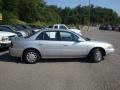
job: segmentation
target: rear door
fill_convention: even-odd
[[[41,52],[43,58],[59,58],[60,56],[60,46],[59,42],[60,44],[59,40],[58,33],[57,31],[45,31],[41,33],[37,38],[37,43],[39,44],[39,48]]]

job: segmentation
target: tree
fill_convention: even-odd
[[[59,12],[57,12],[52,8],[49,7],[45,8],[44,14],[43,12],[44,18],[43,16],[44,20],[43,21],[49,24],[49,23],[53,24],[56,23],[60,23],[61,19],[58,13]]]
[[[18,2],[20,0],[0,0],[1,4],[2,10],[10,12],[15,12],[17,8]]]
[[[0,13],[2,9],[2,0],[0,0]]]
[[[91,22],[91,24],[105,24],[103,23],[112,24],[120,24],[120,18],[116,12],[111,9],[107,8],[105,8],[97,6],[91,5],[90,10],[89,7],[90,6],[83,6],[79,5],[74,8],[67,7],[63,8],[59,8],[58,6],[54,5],[45,5],[47,4],[43,1],[45,0],[0,0],[0,14],[1,12],[3,14],[3,18],[5,22],[9,21],[9,19],[16,19],[21,20],[28,23],[37,23],[35,22],[50,24],[56,23],[73,24],[75,25],[78,24],[88,25],[89,22]],[[91,12],[89,16],[89,9],[90,11]]]
[[[21,20],[28,22],[35,22],[39,20],[40,18],[40,13],[41,7],[45,6],[44,5],[43,0],[21,0],[19,1],[18,10],[18,14]]]

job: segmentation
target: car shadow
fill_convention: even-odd
[[[0,48],[0,53],[8,50],[8,48]]]
[[[19,59],[21,58],[16,58],[9,55],[9,53],[4,53],[6,54],[0,55],[0,62],[10,62],[17,63],[21,63],[23,62]]]
[[[40,61],[38,62],[43,63],[49,63],[47,62],[52,63],[55,62],[53,63],[62,62],[74,62],[87,63],[93,63],[93,62],[85,58],[66,58],[64,59],[43,59]]]
[[[65,59],[42,59],[37,63],[52,63],[65,62],[74,62],[87,63],[93,63],[93,62],[85,58],[79,58],[75,59],[77,58],[69,59],[71,58],[67,58]],[[6,53],[1,55],[0,56],[0,62],[6,62],[19,63],[24,64],[26,63],[20,60],[22,59],[19,58],[13,57],[8,54],[10,53]]]

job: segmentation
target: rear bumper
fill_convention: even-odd
[[[9,51],[10,55],[14,57],[22,57],[22,52],[24,51],[20,49],[12,48],[10,46]]]

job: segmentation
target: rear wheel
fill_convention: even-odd
[[[40,58],[40,57],[39,53],[35,50],[29,50],[25,51],[25,52],[23,56],[24,60],[28,63],[31,64],[35,64]]]
[[[95,62],[100,62],[103,58],[103,54],[101,50],[99,49],[96,49],[92,50],[92,51],[90,55],[92,61],[93,60]]]

